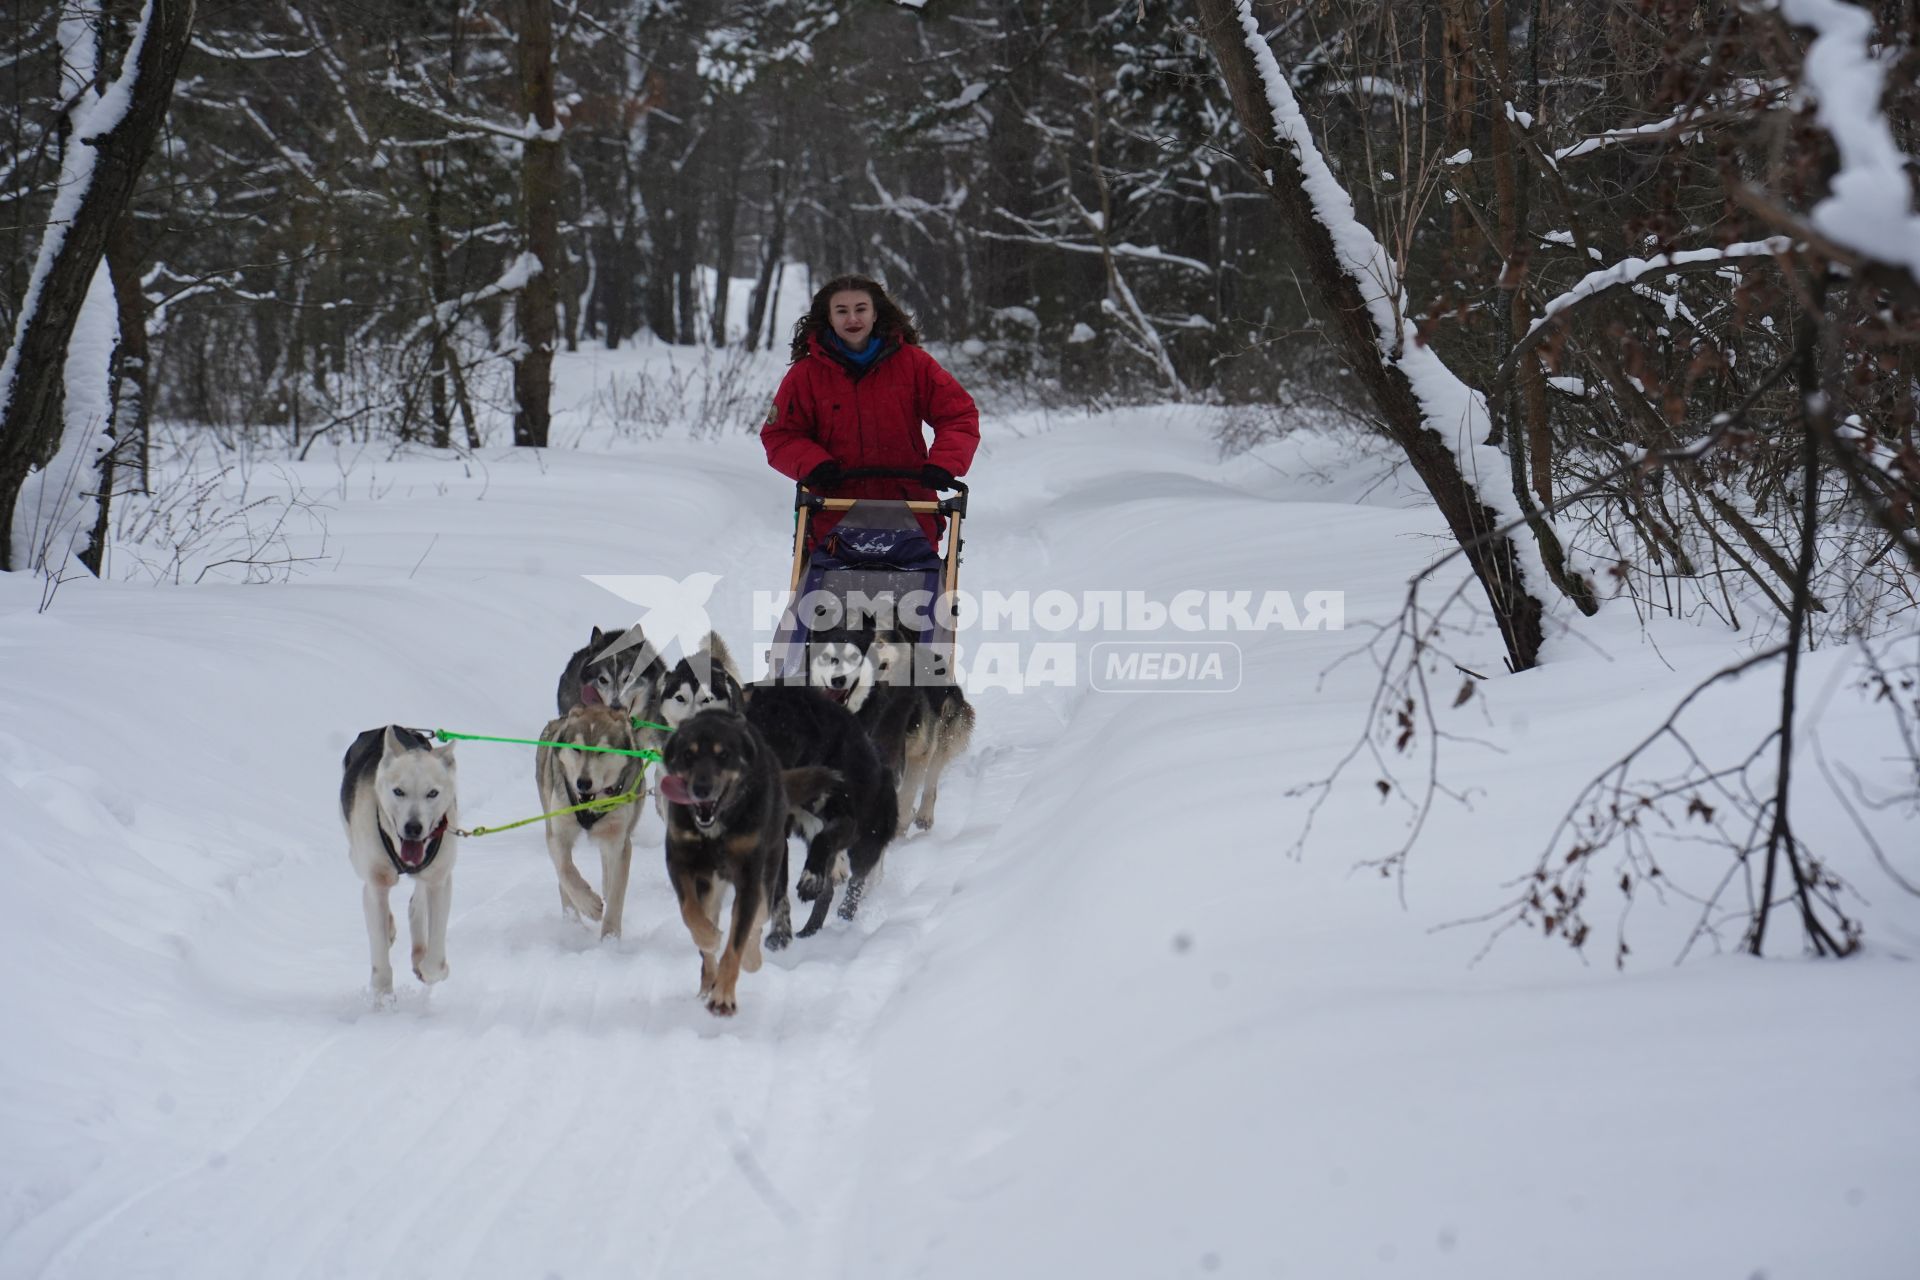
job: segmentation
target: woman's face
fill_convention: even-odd
[[[854,350],[863,348],[873,331],[877,316],[873,297],[867,290],[860,289],[835,292],[829,300],[829,319],[834,331],[844,343]]]

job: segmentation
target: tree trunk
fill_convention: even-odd
[[[772,282],[768,296],[770,301],[767,310],[767,325],[765,343],[767,349],[777,351],[781,349],[780,328],[778,310],[772,301],[778,299],[784,280],[785,260],[783,255],[776,260]]]
[[[692,346],[699,342],[698,315],[701,292],[697,269],[698,245],[699,203],[697,197],[689,190],[686,205],[682,207],[676,220],[673,256],[674,272],[675,327],[673,340],[680,345]]]
[[[137,465],[139,492],[150,493],[150,378],[148,332],[148,306],[139,270],[144,254],[137,239],[134,218],[125,214],[118,221],[107,248],[107,260],[118,306],[119,333],[112,404],[117,462],[122,466],[133,460]]]
[[[1472,150],[1476,87],[1473,53],[1474,15],[1471,0],[1444,0],[1442,69],[1448,155]],[[1475,243],[1477,232],[1465,202],[1455,202],[1451,208],[1452,247],[1457,271],[1463,271],[1476,256]],[[1470,170],[1464,166],[1455,180],[1463,186],[1468,185]]]
[[[562,264],[558,235],[557,205],[562,181],[562,159],[554,103],[552,0],[522,0],[523,21],[518,43],[523,115],[528,127],[536,131],[525,142],[522,169],[522,194],[527,226],[527,249],[538,261],[539,269],[516,294],[516,321],[522,350],[514,365],[514,444],[542,448],[549,442],[551,369],[556,337],[556,300]]]
[[[454,357],[438,310],[448,301],[450,288],[443,232],[442,207],[442,182],[422,153],[416,151],[416,167],[425,193],[425,232],[430,294],[429,301],[435,312],[431,338],[429,385],[434,447],[443,449],[451,447],[452,418],[448,393],[448,367]],[[444,163],[443,147],[440,161]]]
[[[128,458],[138,458],[138,479],[142,492],[150,492],[148,465],[147,305],[139,274],[140,256],[131,215],[125,213],[117,220],[106,249],[106,259],[116,301],[118,337],[111,361],[109,411],[106,433],[114,444],[101,458],[96,519],[91,543],[79,558],[96,577],[102,574],[110,519],[110,503],[117,477],[125,472]]]
[[[764,246],[756,282],[750,297],[746,336],[747,348],[750,352],[759,349],[762,321],[766,318],[772,298],[776,268],[785,250],[786,204],[784,188],[787,168],[785,160],[775,160],[772,165],[771,224]],[[768,344],[773,346],[773,339],[769,333]]]
[[[724,190],[718,195],[721,203],[718,213],[714,254],[716,270],[716,288],[711,314],[710,336],[712,345],[718,349],[727,345],[726,330],[729,306],[730,281],[734,258],[740,183],[742,168],[741,141],[736,130],[727,149],[731,154],[727,161],[727,179]]]
[[[1280,135],[1262,67],[1240,17],[1247,0],[1196,0],[1201,22],[1250,144],[1254,171],[1271,173],[1269,192],[1309,271],[1313,290],[1332,311],[1332,339],[1365,387],[1386,428],[1426,486],[1485,591],[1505,642],[1509,666],[1517,672],[1537,665],[1544,636],[1545,607],[1525,578],[1521,550],[1500,528],[1502,521],[1466,474],[1448,441],[1428,419],[1404,366],[1409,334],[1384,332],[1369,305],[1356,273],[1367,267],[1344,259],[1307,186],[1303,152]],[[1558,557],[1558,544],[1542,542],[1542,557],[1550,562]],[[1580,607],[1591,612],[1590,596]],[[1387,296],[1398,296],[1397,281]]]
[[[1514,141],[1518,124],[1509,113],[1510,105],[1503,96],[1514,83],[1511,71],[1509,27],[1505,0],[1491,0],[1488,9],[1488,37],[1494,74],[1495,102],[1490,122],[1496,195],[1497,234],[1501,265],[1498,286],[1506,296],[1510,340],[1515,346],[1527,338],[1532,316],[1525,286],[1533,244],[1526,235],[1528,171],[1521,163],[1522,150]],[[1508,446],[1517,498],[1525,503],[1529,469],[1533,491],[1544,506],[1552,503],[1551,448],[1545,378],[1536,355],[1528,354],[1518,363],[1515,380],[1520,398],[1520,413],[1502,412],[1501,420],[1524,423],[1524,432],[1514,432]]]
[[[187,49],[194,15],[194,0],[149,0],[119,79],[130,90],[126,110],[105,132],[72,138],[69,145],[94,149],[93,164],[76,189],[63,192],[53,217],[69,219],[62,235],[56,221],[47,231],[0,375],[0,569],[15,568],[12,529],[16,499],[30,471],[56,454],[61,437],[60,401],[67,345],[110,235],[126,206],[164,118],[179,65]]]

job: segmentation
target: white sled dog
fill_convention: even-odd
[[[389,951],[398,934],[389,904],[389,893],[404,876],[415,880],[408,908],[413,972],[423,983],[434,984],[449,976],[445,945],[458,840],[453,745],[437,747],[417,731],[391,725],[359,733],[344,757],[341,803],[352,865],[363,881],[363,908],[372,969],[371,985],[375,995],[391,995],[394,983]]]
[[[632,856],[633,833],[641,810],[638,793],[633,800],[605,811],[588,810],[548,817],[544,823],[548,849],[558,875],[562,909],[601,922],[601,938],[619,937]],[[589,751],[541,745],[536,757],[536,781],[543,809],[552,811],[642,788],[643,758],[609,751]],[[598,705],[581,705],[547,724],[540,735],[543,741],[635,751],[639,740],[626,711]],[[583,832],[600,850],[604,899],[590,887],[573,862],[573,848]]]

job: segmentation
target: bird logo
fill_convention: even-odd
[[[683,658],[694,662],[698,678],[705,681],[710,673],[700,669],[708,657],[707,646],[713,630],[706,606],[722,575],[700,571],[680,580],[664,575],[584,575],[586,579],[642,609],[636,623],[595,657],[595,661],[617,654],[637,644],[650,646],[669,668]],[[648,655],[643,651],[639,666],[645,666]]]

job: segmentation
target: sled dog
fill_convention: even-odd
[[[593,628],[589,642],[571,656],[559,679],[556,694],[557,715],[563,716],[579,705],[602,705],[637,713],[650,700],[664,668],[656,650],[637,626],[630,628]]]
[[[958,684],[914,682],[912,645],[894,630],[876,632],[846,631],[827,633],[814,644],[809,659],[809,682],[853,711],[898,785],[898,834],[904,835],[910,824],[921,831],[933,827],[940,781],[948,764],[968,746],[976,716]]]
[[[601,922],[601,938],[619,937],[632,855],[632,840],[640,809],[638,798],[605,811],[587,810],[547,817],[545,827],[547,847],[557,873],[563,911]],[[642,787],[644,760],[636,756],[542,745],[536,755],[536,783],[543,808],[551,813],[597,798],[619,796]],[[547,724],[540,734],[542,741],[634,751],[638,737],[626,712],[608,706],[581,705]],[[604,898],[595,893],[575,866],[572,849],[583,834],[600,849]]]
[[[682,722],[668,739],[661,790],[669,802],[665,852],[667,875],[679,902],[682,917],[701,954],[699,995],[713,1014],[725,1016],[736,1012],[738,974],[757,972],[762,964],[762,926],[772,919],[764,946],[777,951],[791,940],[786,850],[789,799],[777,757],[761,735],[739,714],[717,709],[695,714]],[[723,935],[720,925],[723,888],[734,891],[730,933]]]
[[[413,972],[423,983],[434,984],[449,976],[445,942],[458,840],[453,745],[435,747],[426,735],[393,724],[359,733],[344,755],[341,805],[351,864],[364,883],[362,901],[371,961],[371,986],[376,995],[389,995],[394,987],[390,951],[398,933],[388,900],[390,891],[405,876],[415,880],[408,908]]]
[[[822,925],[833,898],[832,882],[837,875],[851,878],[841,909],[842,918],[851,920],[897,826],[897,800],[890,780],[853,713],[815,688],[777,684],[741,686],[727,662],[713,661],[702,672],[684,660],[661,680],[659,706],[662,722],[675,727],[697,712],[714,708],[742,712],[767,740],[784,769],[832,768],[840,780],[811,803],[796,798],[790,807],[791,829],[801,832],[809,842],[805,868],[797,883],[798,897],[815,905],[799,936],[812,936]],[[708,648],[723,660],[728,655],[716,635]]]
[[[831,769],[838,781],[812,805],[794,804],[794,824],[807,838],[808,850],[804,868],[795,885],[799,898],[815,905],[799,936],[810,937],[819,930],[833,901],[833,882],[843,874],[849,883],[839,911],[842,919],[852,921],[897,829],[897,794],[892,779],[854,713],[816,689],[803,685],[749,685],[743,691],[746,719],[759,730],[788,769],[815,767]]]
[[[737,670],[723,640],[715,633],[710,633],[700,652],[691,658],[684,658],[663,673],[653,686],[653,695],[641,713],[641,718],[649,723],[666,725],[669,731],[698,712],[713,707],[738,710],[741,703]],[[643,729],[640,736],[644,744],[663,751],[667,736],[656,729]],[[667,802],[664,794],[656,792],[656,809],[664,821],[667,815]]]
[[[716,705],[738,708],[740,704],[740,686],[738,670],[726,645],[717,633],[711,633],[699,653],[682,659],[658,678],[648,710],[653,714],[642,713],[643,718],[674,728],[697,712]]]

